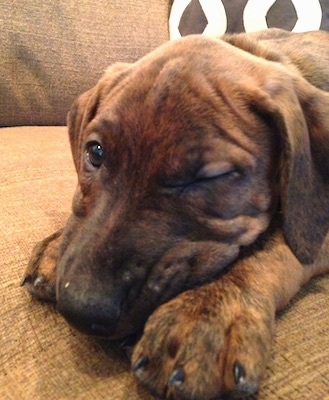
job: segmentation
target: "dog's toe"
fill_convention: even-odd
[[[37,244],[34,248],[26,270],[20,283],[23,286],[36,298],[51,301],[56,301],[56,292],[55,288],[56,282],[56,275],[58,250],[61,239],[62,230],[61,229]]]
[[[41,275],[33,276],[29,274],[25,274],[22,279],[20,285],[25,287],[31,295],[39,299],[44,300],[55,301],[56,297],[55,283],[45,277]]]
[[[179,400],[199,400],[242,398],[256,393],[263,373],[271,341],[272,332],[271,323],[266,312],[248,308],[243,310],[244,301],[237,303],[237,295],[226,299],[221,303],[216,303],[212,313],[205,313],[205,308],[201,297],[209,303],[207,296],[190,298],[186,292],[159,308],[150,318],[145,327],[143,336],[136,346],[132,356],[132,368],[138,380],[160,398]],[[233,308],[240,312],[232,312]]]

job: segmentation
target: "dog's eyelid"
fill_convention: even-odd
[[[240,171],[239,168],[234,165],[230,163],[220,163],[208,164],[202,167],[198,172],[196,178],[196,180],[200,180],[213,179],[225,176],[232,175],[240,175]]]
[[[163,188],[170,190],[178,190],[182,192],[189,187],[193,187],[194,184],[199,184],[203,182],[215,180],[228,177],[237,178],[243,175],[243,171],[238,167],[232,164],[228,163],[223,163],[221,164],[210,164],[203,167],[195,174],[194,178],[182,180],[173,180],[163,185]]]

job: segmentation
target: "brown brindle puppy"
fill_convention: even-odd
[[[132,367],[138,379],[159,397],[174,399],[211,399],[227,396],[241,397],[256,392],[266,364],[274,328],[275,312],[286,305],[304,283],[313,276],[329,271],[329,93],[329,34],[322,32],[291,34],[277,29],[265,32],[228,36],[218,39],[194,36],[167,43],[134,64],[117,64],[108,69],[96,87],[84,94],[75,102],[69,116],[69,134],[78,180],[72,215],[63,231],[56,233],[36,247],[23,282],[34,295],[56,301],[59,312],[74,326],[84,332],[114,338],[123,337],[144,328],[143,336],[133,351]]]

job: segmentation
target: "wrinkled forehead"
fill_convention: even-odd
[[[183,152],[189,147],[191,152],[214,138],[222,137],[226,143],[229,136],[239,141],[244,147],[249,141],[242,131],[249,126],[254,125],[253,117],[246,110],[247,99],[240,84],[241,76],[237,76],[234,66],[229,64],[229,57],[234,51],[231,46],[221,41],[193,38],[166,44],[134,64],[116,65],[108,70],[98,86],[99,98],[96,116],[87,130],[102,134],[105,142],[112,146],[130,147],[136,153],[136,147],[150,148],[150,152],[160,147],[169,154],[172,147],[177,152],[181,146]]]
[[[209,122],[220,113],[228,113],[237,111],[241,97],[235,98],[233,86],[237,86],[237,79],[231,65],[227,65],[227,54],[232,52],[231,46],[218,41],[194,39],[173,42],[161,47],[136,63],[119,68],[116,66],[109,68],[99,85],[99,101],[97,121],[102,125],[105,120],[128,126],[146,134],[148,127],[158,127],[155,133],[161,134],[161,129],[164,125],[169,136],[172,124],[176,129],[186,129],[192,126],[193,130],[198,129],[198,125]],[[218,58],[218,51],[223,51],[223,55]]]
[[[116,65],[108,70],[98,87],[98,98],[95,115],[85,131],[85,140],[99,140],[102,144],[113,172],[113,166],[135,165],[140,170],[146,165],[149,171],[162,168],[164,162],[173,174],[181,169],[188,169],[190,165],[200,165],[210,162],[213,158],[228,159],[232,153],[237,154],[236,146],[248,152],[252,152],[253,142],[245,133],[245,128],[253,123],[247,113],[243,112],[245,100],[239,90],[239,84],[228,68],[224,64],[228,62],[223,54],[224,63],[218,62],[216,46],[211,42],[210,50],[205,51],[207,42],[202,41],[202,47],[197,39],[197,45],[191,42],[185,47],[185,42],[169,44],[157,50],[135,64]]]

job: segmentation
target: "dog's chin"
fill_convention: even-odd
[[[138,336],[143,329],[137,330],[133,330],[128,328],[122,327],[124,328],[118,330],[114,328],[98,325],[94,325],[88,329],[84,329],[80,327],[73,325],[69,322],[70,326],[77,330],[81,333],[85,335],[111,341],[117,341],[124,344],[133,342],[133,338]]]
[[[136,314],[136,310],[129,310],[130,312],[124,311],[121,306],[121,301],[116,298],[106,298],[102,296],[100,300],[97,296],[83,298],[83,296],[70,297],[66,292],[57,292],[57,310],[65,319],[72,328],[86,335],[114,340],[120,340],[129,337],[142,329],[148,317],[152,311],[151,309],[144,309],[140,308],[140,312]]]
[[[90,336],[97,337],[110,340],[123,340],[130,339],[140,331],[142,330],[143,324],[134,325],[118,321],[117,323],[110,323],[110,324],[105,321],[97,321],[95,318],[95,321],[91,323],[83,321],[79,318],[75,318],[71,315],[70,315],[65,311],[58,309],[59,313],[63,316],[70,326],[81,333]]]

